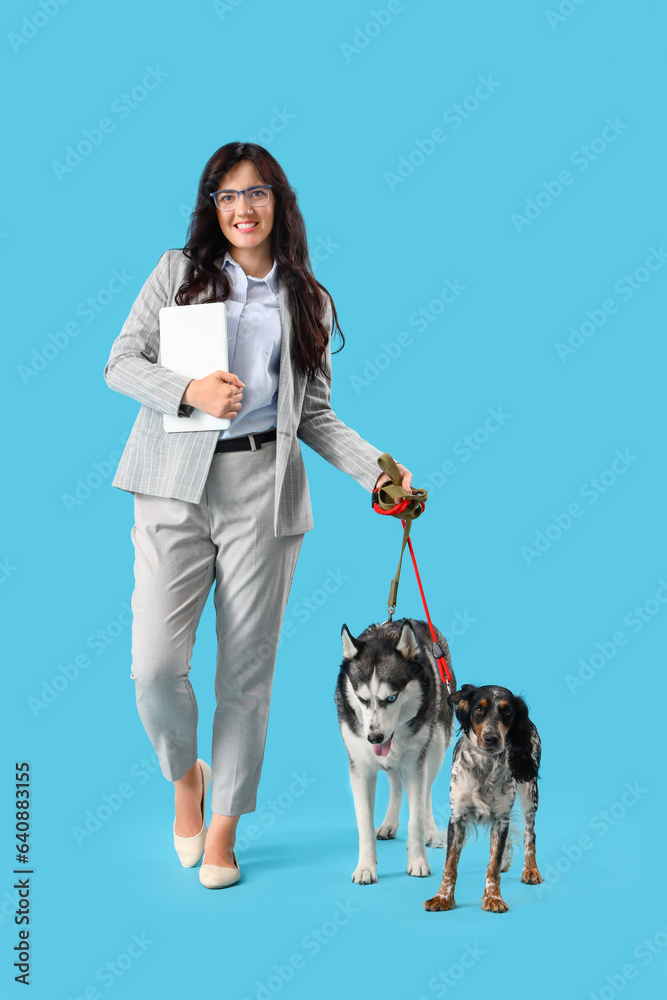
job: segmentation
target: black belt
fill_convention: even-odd
[[[276,440],[277,434],[276,428],[260,433],[244,435],[236,438],[219,439],[215,448],[215,453],[235,451],[253,451],[261,448],[262,444]]]

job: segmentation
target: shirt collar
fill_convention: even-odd
[[[277,262],[275,259],[271,269],[262,279],[254,278],[254,280],[262,280],[266,282],[272,293],[278,295],[278,275]],[[221,267],[223,268],[228,265],[238,269],[245,274],[240,266],[233,258],[228,249],[224,255]]]

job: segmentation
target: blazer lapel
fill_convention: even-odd
[[[293,440],[296,433],[305,383],[305,376],[293,368],[291,351],[292,323],[286,283],[279,281],[279,305],[281,321],[281,348],[277,413],[276,489],[276,494],[279,496]]]

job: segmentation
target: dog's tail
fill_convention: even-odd
[[[467,824],[465,831],[463,845],[464,846],[468,843],[473,843],[477,841],[479,833],[478,824],[473,820]]]
[[[448,828],[446,827],[443,829],[438,829],[437,835],[432,837],[427,843],[427,846],[431,848],[446,848],[447,844],[447,840]]]

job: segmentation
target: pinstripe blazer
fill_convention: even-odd
[[[113,346],[103,374],[110,388],[132,397],[142,404],[121,457],[112,485],[120,489],[200,503],[219,433],[217,429],[169,434],[164,431],[162,414],[177,414],[187,420],[193,408],[180,403],[189,379],[157,364],[159,345],[159,308],[174,305],[174,298],[186,275],[189,261],[179,248],[165,251],[142,288]],[[282,340],[278,391],[274,531],[277,536],[301,533],[313,528],[308,484],[299,442],[303,441],[333,465],[355,478],[370,493],[380,473],[376,458],[382,453],[336,417],[330,406],[330,384],[321,373],[309,380],[292,363],[290,348],[292,327],[286,286],[279,276],[279,302],[282,330]],[[331,377],[331,352],[328,344],[324,364],[326,373]],[[328,302],[323,321],[331,326],[331,308]]]

